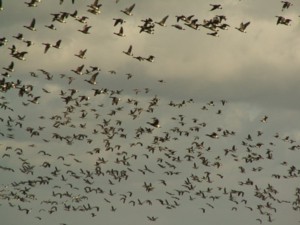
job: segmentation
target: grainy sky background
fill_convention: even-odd
[[[75,0],[75,4],[71,4],[71,0],[66,0],[60,5],[58,0],[43,0],[34,7],[28,7],[23,1],[3,0],[3,9],[0,13],[0,38],[5,37],[9,41],[0,48],[0,60],[2,77],[8,82],[22,81],[20,87],[1,93],[1,102],[13,110],[1,108],[1,128],[0,219],[4,225],[27,224],[152,224],[171,225],[188,224],[270,224],[285,224],[290,225],[299,224],[299,158],[300,125],[299,118],[300,3],[296,2],[289,8],[282,11],[282,2],[273,0],[183,1],[174,0],[160,1],[103,0],[100,14],[94,15],[86,11],[93,1]],[[228,30],[219,30],[219,38],[208,35],[211,31],[201,26],[199,30],[194,30],[175,18],[181,15],[193,15],[201,23],[218,15],[225,15],[230,26]],[[52,22],[52,14],[64,12],[73,13],[76,9],[79,16],[88,16],[87,24],[92,26],[87,35],[79,32],[83,25],[70,16],[66,19],[66,23]],[[141,20],[151,18],[157,22],[167,15],[166,27],[155,25],[154,34],[140,33]],[[84,72],[92,66],[101,68],[95,86],[85,82],[94,73],[78,75],[71,71],[84,64]],[[140,61],[123,53],[131,44],[133,56],[155,56],[154,62]],[[13,44],[20,52],[27,51],[26,60],[18,60],[9,53]],[[123,25],[125,37],[115,36],[121,25],[113,26],[115,17],[127,20]],[[21,85],[34,85],[30,95],[17,96]],[[289,26],[276,25],[277,16],[293,19]],[[120,181],[110,174],[111,169],[126,172],[128,179],[122,177]],[[51,178],[49,184],[40,184],[30,187],[28,180],[46,179]],[[54,44],[61,39],[61,49],[51,47],[45,55],[43,43]],[[24,42],[13,38],[19,33],[35,44],[28,48]],[[70,89],[79,90],[71,97],[78,100],[66,104],[62,98],[70,95]],[[101,163],[101,171],[105,173],[99,176],[95,174],[95,165],[102,157],[106,163]],[[161,128],[154,128],[147,124],[154,117],[159,118]],[[244,34],[237,30],[241,22],[251,21]],[[131,15],[127,16],[120,11],[136,3]],[[80,59],[73,55],[87,48],[86,59]],[[14,70],[7,78],[5,68],[14,61]],[[29,25],[34,17],[36,31],[30,31],[22,26]],[[249,163],[244,159],[250,156],[262,156],[260,160]],[[103,193],[86,192],[86,187],[101,188]],[[107,89],[107,93],[94,96],[94,89]],[[152,128],[152,133],[144,133],[137,137],[138,130]],[[222,4],[222,8],[210,12],[211,4]],[[143,186],[152,183],[154,190],[147,192]],[[219,133],[218,140],[207,137],[213,132]],[[44,26],[53,23],[58,30],[50,30]],[[48,72],[53,78],[49,81],[40,70]],[[70,122],[55,129],[53,125],[64,121]],[[40,96],[38,105],[30,102],[35,96]],[[116,106],[112,104],[113,97],[121,98]],[[88,135],[80,140],[73,137],[79,134]],[[176,29],[173,24],[180,24],[185,30]],[[260,122],[264,115],[268,116],[267,123]],[[88,100],[80,101],[80,96],[89,96]],[[204,143],[203,148],[197,148],[195,143]],[[66,107],[73,105],[74,109],[68,113]],[[148,107],[155,99],[159,101],[154,106]],[[235,191],[242,191],[245,196],[238,196]],[[54,193],[68,193],[61,198]],[[137,101],[137,105],[129,103],[128,99]],[[191,179],[195,175],[199,177],[200,182]],[[68,85],[68,77],[76,78]],[[224,137],[226,130],[234,133]],[[29,166],[33,166],[32,173],[27,171]],[[148,217],[155,217],[157,221],[150,221]],[[64,138],[60,139],[55,138],[55,133]],[[250,179],[253,185],[243,183]],[[22,209],[31,210],[27,215]],[[138,116],[134,120],[130,112]],[[163,141],[167,134],[171,139]],[[258,198],[260,193],[267,199]],[[126,79],[129,72],[133,78]],[[30,133],[30,128],[39,134]],[[227,100],[223,106],[220,100]],[[100,147],[100,154],[94,151]],[[250,134],[252,141],[246,139]],[[37,77],[31,76],[32,71]]]

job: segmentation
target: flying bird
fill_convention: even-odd
[[[157,22],[154,22],[157,24],[164,27],[166,26],[166,20],[167,20],[169,16],[168,15],[164,17],[161,21]]]
[[[114,34],[121,37],[125,37],[124,31],[122,26],[121,28],[120,26],[119,32],[114,32]]]
[[[133,56],[132,49],[132,45],[130,45],[127,51],[123,51],[124,54],[131,56]]]
[[[250,22],[251,21],[244,23],[242,22],[239,27],[235,27],[236,29],[243,33],[246,33],[246,31],[245,31],[248,26],[249,26]]]
[[[120,11],[124,13],[127,15],[132,16],[132,14],[133,16],[132,11],[135,6],[135,4],[131,5],[130,7],[126,8],[123,10]]]
[[[159,123],[159,120],[156,118],[151,118],[154,120],[152,122],[148,122],[146,123],[154,127],[159,128],[161,127]]]
[[[32,31],[36,31],[35,25],[36,21],[35,18],[33,18],[29,26],[26,25],[22,26]]]
[[[212,11],[213,11],[217,9],[222,9],[222,8],[221,4],[211,4],[209,5],[213,7],[209,10]]]

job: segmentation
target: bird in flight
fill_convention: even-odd
[[[135,6],[135,4],[131,5],[130,7],[126,8],[123,10],[120,11],[124,13],[127,15],[132,16],[132,14],[133,16],[132,11]]]
[[[248,26],[249,26],[250,22],[251,21],[244,23],[242,22],[239,27],[235,27],[236,29],[243,33],[246,33],[246,31],[245,31]]]

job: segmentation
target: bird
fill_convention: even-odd
[[[222,9],[222,8],[221,4],[211,4],[209,5],[213,7],[209,10],[212,11],[213,11],[217,9]]]
[[[87,51],[87,49],[83,49],[85,50],[80,50],[78,54],[75,54],[75,56],[79,57],[77,58],[85,59],[86,58],[85,55]]]
[[[129,16],[130,16],[134,15],[132,13],[133,8],[134,10],[135,4],[131,5],[130,7],[126,8],[123,10],[120,11],[124,13]]]
[[[85,81],[93,85],[97,84],[96,83],[96,79],[99,73],[100,72],[95,72],[97,73],[93,74],[89,80],[85,79]]]
[[[74,70],[75,69],[70,70],[79,75],[81,75],[84,73],[82,71],[84,67],[84,64],[82,64],[82,65],[78,67]]]
[[[89,29],[93,26],[88,26],[86,23],[83,28],[81,30],[77,30],[84,34],[90,34],[89,31]]]
[[[14,62],[12,61],[9,65],[8,67],[3,67],[3,69],[8,71],[9,72],[13,72],[14,70]]]
[[[4,10],[3,9],[3,7],[2,0],[0,0],[0,11]]]
[[[148,122],[146,123],[154,127],[159,128],[161,127],[159,123],[159,120],[156,118],[152,118],[153,121],[152,122]]]
[[[114,21],[115,19],[114,26],[117,26],[118,24],[122,24],[126,22],[124,19],[120,18],[113,18]]]
[[[51,46],[52,48],[52,44],[48,43],[43,43],[41,44],[45,45],[44,54],[46,54],[50,48]]]
[[[49,24],[51,25],[46,25],[44,26],[52,30],[57,30],[57,28],[53,25],[55,24]]]
[[[166,20],[167,20],[169,16],[168,15],[164,17],[161,21],[157,22],[154,22],[157,24],[164,27],[166,26]]]
[[[29,26],[26,25],[22,26],[32,31],[36,31],[35,24],[36,20],[37,19],[33,18]]]
[[[61,40],[59,40],[55,43],[56,44],[51,46],[58,49],[60,49]]]
[[[176,24],[172,24],[174,25],[170,25],[172,26],[179,30],[184,30],[186,29],[181,26],[182,25]]]
[[[152,55],[151,55],[147,58],[144,59],[150,62],[154,62],[154,58],[156,58]]]
[[[289,7],[293,5],[291,2],[287,1],[281,1],[281,3],[283,3],[282,7],[282,11],[284,11],[284,10],[289,8]]]
[[[120,26],[119,32],[114,32],[114,34],[121,37],[125,37],[124,31],[122,26],[121,28]]]
[[[127,51],[123,51],[124,54],[131,56],[133,56],[132,49],[132,45],[130,45]]]
[[[215,37],[219,37],[218,31],[214,31],[216,32],[207,33],[207,35],[210,35]]]
[[[249,20],[248,22],[244,23],[242,22],[239,27],[235,27],[236,29],[243,33],[246,33],[246,31],[245,31],[248,26],[249,26],[250,22]]]

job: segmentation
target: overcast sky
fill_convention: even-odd
[[[280,0],[231,0],[215,2],[208,1],[152,0],[99,0],[101,14],[95,15],[87,11],[94,1],[80,0],[64,0],[61,5],[58,0],[43,0],[34,7],[28,7],[23,1],[13,0],[8,1],[2,0],[3,9],[0,13],[0,38],[6,37],[7,42],[0,47],[0,62],[1,84],[0,157],[0,219],[4,225],[27,224],[73,224],[159,224],[164,225],[195,224],[259,224],[294,225],[300,222],[299,156],[300,126],[299,116],[300,6],[295,0],[289,8],[282,10],[283,4]],[[197,31],[175,19],[180,15],[191,16],[200,24],[219,15],[227,16],[224,22],[229,25],[228,30],[218,29],[218,36],[207,35],[214,32],[200,25]],[[53,14],[72,13],[77,10],[77,17],[87,16],[87,25],[91,26],[87,35],[80,32],[84,25],[69,15],[65,22],[53,21]],[[142,21],[150,17],[154,22],[158,22],[168,15],[165,28],[155,23],[153,34],[139,31]],[[94,85],[87,82],[96,71],[86,73],[92,67],[99,67],[99,72]],[[18,82],[22,82],[17,87],[5,90],[5,82]],[[45,43],[53,45],[61,39],[60,49],[50,47],[45,54]],[[292,21],[287,25],[277,23],[278,15]],[[120,11],[133,5],[132,16],[126,15]],[[245,22],[250,22],[244,33],[236,29]],[[51,178],[48,184],[37,183],[31,186],[29,181],[40,181]],[[83,76],[72,72],[84,64]],[[154,62],[133,58],[140,56],[145,58],[154,55]],[[36,32],[26,29],[34,18]],[[87,48],[84,60],[74,56]],[[154,117],[159,120],[159,128],[150,125]],[[116,18],[125,19],[125,23],[113,26]],[[211,11],[211,4],[221,4],[222,8]],[[122,25],[125,37],[115,35]],[[25,60],[17,59],[18,52],[25,52]],[[131,44],[133,56],[124,54]],[[102,175],[97,175],[96,165],[100,163]],[[15,38],[19,33],[23,34],[24,41]],[[13,61],[14,71],[6,70]],[[29,90],[20,96],[22,86]],[[44,26],[51,24],[55,26],[55,31]],[[94,95],[96,89],[105,91],[98,95]],[[111,174],[111,170],[119,171],[117,177]],[[26,46],[26,40],[34,42],[30,47]],[[173,25],[181,25],[183,30],[176,29]],[[215,132],[219,138],[208,137]],[[64,97],[73,99],[67,104]],[[17,50],[12,54],[11,49],[14,45]],[[87,191],[89,188],[104,192]],[[71,89],[76,89],[77,93],[71,94]],[[38,104],[32,101],[37,96]],[[144,187],[150,185],[150,191]]]

